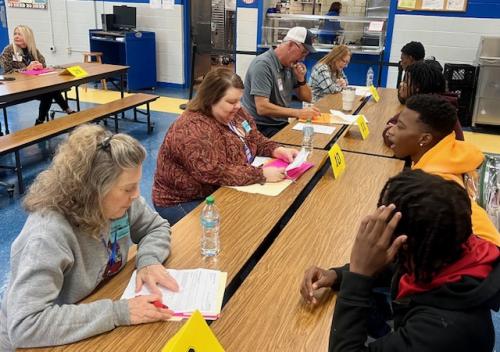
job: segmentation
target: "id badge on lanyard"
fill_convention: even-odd
[[[251,129],[251,127],[248,122],[249,121],[244,120],[242,123],[242,126],[245,131],[247,134],[250,133]]]
[[[117,242],[121,239],[125,237],[130,236],[130,229],[128,216],[127,212],[123,217],[112,221],[110,226],[109,239],[108,239],[111,244],[111,251],[109,259],[110,263],[113,264],[116,262],[117,254]]]
[[[232,124],[234,123],[228,123],[228,126],[231,131],[239,138],[243,145],[246,157],[248,162],[250,163],[253,161],[254,157],[250,149],[245,140],[244,135]],[[247,121],[245,120],[242,124],[243,129],[244,129],[246,134],[250,133],[251,128]]]
[[[283,81],[281,77],[280,76],[277,80],[278,88],[281,93],[284,90]]]
[[[14,53],[12,57],[12,60],[15,62],[22,62],[23,60],[23,59],[22,55]]]

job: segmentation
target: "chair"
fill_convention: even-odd
[[[93,62],[93,58],[95,58],[95,61],[102,64],[102,59],[103,53],[101,52],[84,52],[83,55],[83,62],[85,63],[89,63]],[[101,84],[104,90],[107,90],[107,84],[105,79],[101,79]],[[87,85],[85,85],[84,91],[87,92]]]

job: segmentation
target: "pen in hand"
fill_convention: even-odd
[[[156,301],[151,302],[156,308],[169,309],[169,307],[163,304],[160,300],[156,300]]]

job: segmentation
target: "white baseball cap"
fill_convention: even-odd
[[[316,51],[313,46],[313,34],[309,30],[304,27],[292,27],[288,32],[283,41],[292,41],[303,44],[306,49],[311,53],[315,53]]]

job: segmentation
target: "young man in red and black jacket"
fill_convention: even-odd
[[[500,302],[500,251],[495,245],[472,234],[470,199],[464,189],[454,182],[417,170],[404,172],[389,180],[382,191],[377,211],[363,220],[352,250],[350,264],[341,268],[326,270],[314,267],[307,270],[301,288],[301,293],[305,300],[313,305],[317,303],[313,294],[316,289],[329,286],[333,289],[339,290],[330,335],[329,351],[462,351],[491,352],[494,346],[494,331],[490,310],[498,310]],[[367,343],[369,323],[373,317],[375,288],[390,287],[391,307],[394,324],[393,330],[371,342]]]

